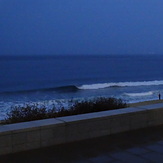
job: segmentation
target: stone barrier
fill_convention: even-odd
[[[29,150],[41,148],[49,146],[77,141],[94,138],[127,131],[132,130],[148,127],[155,126],[163,124],[163,103],[156,104],[143,106],[126,108],[115,110],[84,114],[71,116],[63,117],[41,120],[19,123],[12,124],[6,125],[0,125],[0,155],[7,154]]]

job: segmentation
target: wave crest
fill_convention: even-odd
[[[88,89],[101,89],[111,87],[123,87],[138,86],[146,86],[159,85],[163,85],[163,80],[157,81],[159,80],[154,80],[156,81],[144,81],[138,82],[140,81],[134,82],[116,82],[106,83],[92,84],[79,86],[78,89],[85,89],[83,90]]]
[[[125,95],[134,97],[143,96],[148,96],[153,95],[153,92],[151,91],[147,92],[143,92],[137,93],[125,93]]]

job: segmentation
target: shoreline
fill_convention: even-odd
[[[163,99],[159,100],[154,100],[144,101],[135,103],[131,103],[130,102],[129,107],[134,107],[147,105],[161,103],[163,103]]]

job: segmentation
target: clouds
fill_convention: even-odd
[[[138,1],[130,0],[108,0],[110,1],[102,0],[59,0],[30,0],[26,1],[18,0],[10,1],[0,0],[0,22],[2,22],[0,28],[1,33],[0,36],[0,47],[1,51],[0,54],[111,54],[118,53],[116,54],[135,53],[147,53],[151,52],[162,53],[163,49],[161,43],[163,40],[163,35],[162,31],[163,23],[162,21],[163,15],[162,7],[163,3],[161,0],[136,0]]]

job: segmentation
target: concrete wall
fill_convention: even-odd
[[[80,115],[71,116],[41,120],[21,123],[6,125],[0,125],[0,155],[18,152],[28,150],[40,148],[53,145],[71,142],[87,139],[118,133],[131,130],[163,124],[163,104],[158,104],[143,106],[122,109],[92,113]]]

